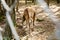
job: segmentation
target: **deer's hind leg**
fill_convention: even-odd
[[[22,20],[22,27],[24,24],[25,19],[26,21],[25,15],[23,15]]]
[[[33,18],[32,22],[32,26],[31,30],[34,31],[34,29],[35,23],[34,25],[35,19],[35,13],[34,13],[33,17],[32,20]]]
[[[26,20],[26,26],[29,30],[30,25],[29,22],[29,17],[27,15]]]
[[[33,19],[33,26],[35,26],[34,21],[35,23],[35,14],[34,12]]]

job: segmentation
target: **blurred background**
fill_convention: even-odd
[[[56,35],[54,34],[55,33],[55,28],[57,27],[55,25],[52,20],[48,17],[48,15],[46,15],[46,12],[44,12],[43,8],[40,5],[38,5],[37,0],[17,0],[17,3],[14,9],[13,9],[13,11],[11,12],[10,16],[11,15],[11,17],[14,23],[16,30],[19,36],[19,35],[21,40],[60,40],[60,39],[58,39],[58,37],[56,37]],[[0,1],[0,25],[5,31],[1,33],[3,34],[3,38],[4,38],[4,40],[14,40],[14,38],[11,32],[11,29],[9,28],[9,25],[6,19],[6,15],[5,14],[6,14],[6,11],[1,3],[1,1]],[[35,24],[34,27],[28,30],[25,29],[29,29],[24,27],[26,27],[26,22],[23,22],[24,18],[23,18],[24,11],[25,9],[31,7],[32,9],[35,9],[36,14],[35,14],[36,16],[35,16],[35,21],[34,21],[34,24]],[[47,4],[50,9],[51,10],[53,11],[53,14],[58,17],[57,19],[59,19],[60,20],[60,0],[44,0]],[[15,0],[5,0],[7,4],[7,5],[11,6]],[[30,33],[30,36],[28,36],[29,35],[28,32],[29,30],[31,30],[31,32],[29,32]],[[30,23],[30,26],[32,27],[32,22]],[[31,13],[31,10],[30,10]],[[22,23],[24,23],[22,24]],[[34,30],[33,30],[34,29]],[[14,30],[13,30],[14,31]],[[60,36],[59,36],[60,37]]]

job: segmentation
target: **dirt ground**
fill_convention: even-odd
[[[40,7],[37,5],[32,5],[28,6],[24,6],[20,7],[18,11],[20,11],[18,12],[20,13],[16,12],[16,21],[18,29],[17,27],[18,34],[21,36],[21,35],[25,35],[21,37],[21,40],[28,40],[26,39],[31,40],[48,40],[48,39],[51,34],[52,36],[55,31],[55,25],[52,20],[47,16],[49,15],[44,14],[47,12],[43,12],[45,11]],[[23,27],[21,31],[21,27],[19,30],[19,26],[20,28],[22,24],[22,18],[24,10],[26,7],[34,7],[32,8],[36,9],[36,13],[37,11],[36,16],[35,24],[34,31],[33,30],[30,34],[30,36],[26,34],[24,34],[28,31],[25,32],[25,28],[23,31]],[[60,6],[56,5],[50,5],[49,8],[54,12],[54,16],[55,14],[58,18],[59,19],[60,19],[60,15],[59,17],[60,13],[59,15],[60,11],[58,10],[60,10]],[[50,40],[56,40],[58,39],[54,37]],[[23,25],[26,26],[26,25],[27,24]],[[38,20],[37,21],[37,19],[38,19]],[[27,39],[27,37],[28,37],[28,38]]]
[[[27,6],[26,5],[19,7],[18,12],[19,10],[19,14],[17,11],[16,13],[16,25],[17,23],[16,29],[21,39],[22,40],[57,40],[57,39],[54,34],[55,30],[55,26],[56,27],[52,20],[47,16],[49,15],[44,14],[47,12],[43,12],[45,11],[38,5],[31,5]],[[36,9],[36,14],[35,23],[34,30],[29,34],[31,35],[27,34],[26,28],[24,29],[22,28],[26,26],[26,22],[25,21],[23,26],[21,26],[22,24],[22,20],[24,9],[27,7],[34,7],[32,8]],[[52,3],[52,5],[50,4],[49,8],[54,12],[54,16],[55,14],[58,18],[59,20],[60,18],[60,6],[58,4]],[[5,26],[5,24],[3,23],[0,23],[0,24],[3,28]],[[50,38],[51,35],[52,35],[54,36]],[[3,26],[2,24],[3,24],[4,24]],[[32,25],[32,24],[31,23],[31,25]]]

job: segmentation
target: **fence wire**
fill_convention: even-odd
[[[18,35],[14,27],[13,20],[12,22],[11,15],[10,14],[13,9],[15,6],[17,2],[17,0],[15,0],[13,4],[9,7],[5,1],[6,0],[1,0],[1,3],[6,11],[6,18],[8,22],[11,29],[12,33],[14,37],[14,39],[19,40],[20,40]],[[1,35],[1,37],[2,37],[2,36]],[[2,40],[2,39],[1,38],[1,40]]]
[[[15,0],[15,2],[9,7],[5,1],[6,0],[0,0],[1,2],[1,3],[6,11],[6,18],[8,22],[11,29],[13,35],[16,40],[20,40],[20,39],[14,27],[13,20],[12,22],[11,15],[10,14],[13,9],[15,6],[17,2],[17,0]],[[53,13],[49,8],[44,0],[36,0],[39,5],[41,5],[41,7],[45,10],[43,11],[47,12],[47,14],[52,20],[56,25],[56,26],[60,26],[60,23],[58,20],[57,18],[56,20],[57,17],[53,15]],[[2,35],[0,30],[0,40],[3,40]],[[59,25],[58,23],[58,22],[59,22]],[[59,32],[60,32],[60,31],[59,30]],[[56,22],[57,22],[57,23],[56,23]]]
[[[56,30],[54,34],[58,40],[60,40],[60,22],[58,18],[57,20],[58,17],[54,15],[55,14],[51,11],[53,10],[50,10],[50,9],[45,1],[46,0],[37,0],[38,4],[41,5],[41,6],[44,10],[48,16],[53,22],[55,25],[56,23],[56,28],[55,26]]]

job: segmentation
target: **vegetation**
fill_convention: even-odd
[[[42,14],[41,18],[38,16],[38,18],[36,17],[36,20],[35,21],[37,22],[35,23],[34,27],[32,28],[32,22],[30,22],[30,26],[31,26],[31,28],[28,30],[28,28],[24,26],[26,26],[26,22],[25,22],[22,24],[23,19],[25,20],[24,18],[22,18],[23,14],[22,12],[24,12],[24,9],[26,9],[26,7],[33,7],[33,9],[35,9],[36,10],[36,12],[38,12],[39,10],[42,10],[40,8],[38,8],[38,5],[36,5],[36,0],[17,0],[17,3],[15,7],[13,10],[10,15],[11,15],[13,21],[16,29],[16,30],[21,38],[21,40],[24,40],[25,39],[25,40],[28,40],[29,39],[31,40],[31,38],[30,37],[32,36],[32,39],[34,39],[36,37],[36,39],[39,39],[40,40],[41,39],[41,40],[45,40],[46,39],[46,37],[48,38],[49,37],[49,35],[53,34],[53,32],[54,32],[55,28],[54,26],[56,25],[52,21],[51,19],[49,19],[49,17],[47,15],[44,15],[45,12],[43,11],[43,12],[40,12],[40,14]],[[9,28],[9,25],[8,22],[6,21],[6,15],[5,15],[6,11],[1,3],[1,1],[0,1],[0,26],[4,24],[5,25],[5,28],[3,27],[5,29],[5,32],[3,33],[3,40],[11,40],[15,38],[13,36],[11,32],[11,29]],[[55,3],[54,5],[57,5],[58,8],[58,4],[60,4],[60,0],[45,0],[48,5],[50,7],[50,5],[52,5],[54,1]],[[10,6],[13,4],[14,0],[5,0],[7,4]],[[60,15],[60,14],[57,13],[57,12],[60,12],[60,11],[58,11],[56,12],[57,15],[56,16]],[[52,40],[57,40],[57,38],[56,39],[52,39]],[[43,16],[46,16],[44,18],[42,18]],[[21,1],[22,3],[19,2]],[[24,1],[26,2],[24,3]],[[28,1],[30,1],[29,3]],[[36,15],[38,15],[37,13]],[[34,33],[34,32],[36,32]],[[22,1],[23,1],[23,2]],[[60,7],[60,6],[59,7]],[[53,9],[53,8],[52,8]],[[59,9],[58,9],[59,10]],[[30,10],[31,11],[31,10]],[[44,13],[43,12],[44,12]],[[60,19],[60,18],[59,18]],[[6,25],[5,25],[6,24]],[[30,33],[30,34],[29,34]],[[32,35],[33,35],[33,36]],[[38,36],[38,37],[37,37]],[[47,36],[48,36],[48,37]],[[24,38],[25,37],[25,38]]]

